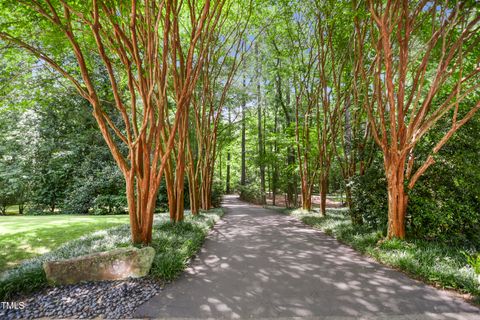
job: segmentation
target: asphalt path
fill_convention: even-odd
[[[243,202],[231,196],[226,198],[223,205],[227,213],[210,233],[201,251],[183,275],[138,309],[134,316],[138,318],[221,318],[226,319],[249,318],[277,318],[350,319],[480,319],[480,309],[449,293],[414,280],[402,273],[381,265],[343,245],[331,237],[300,222],[295,218]]]

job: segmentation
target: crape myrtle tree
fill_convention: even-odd
[[[364,46],[367,25],[358,23],[360,17],[357,13],[357,3],[336,3],[340,8],[335,12],[342,12],[341,19],[345,20],[340,29],[338,24],[335,29],[337,35],[340,39],[339,43],[349,53],[344,57],[346,65],[343,69],[343,76],[348,79],[338,82],[343,90],[343,99],[341,107],[343,111],[341,118],[336,120],[341,122],[338,127],[337,142],[333,144],[335,154],[343,180],[347,207],[348,205],[352,223],[359,224],[363,223],[362,213],[353,209],[352,196],[352,186],[354,177],[364,175],[366,171],[371,165],[374,158],[376,147],[372,137],[370,126],[364,104],[368,101],[362,93],[362,79],[360,71],[362,67],[360,59],[354,59],[355,55],[360,46]],[[334,92],[339,91],[337,86]]]
[[[312,210],[312,195],[317,184],[320,195],[320,207],[322,214],[326,214],[326,197],[329,187],[329,179],[342,122],[341,118],[345,110],[344,105],[348,103],[351,93],[351,72],[353,56],[349,47],[354,28],[348,24],[351,13],[346,17],[345,10],[346,4],[341,3],[316,1],[309,4],[295,2],[295,7],[290,3],[284,5],[282,26],[277,26],[276,33],[282,29],[286,35],[283,39],[272,39],[273,51],[277,56],[284,55],[286,59],[278,60],[274,68],[277,69],[275,82],[276,86],[275,101],[283,108],[288,128],[294,122],[295,150],[300,180],[300,190],[302,194],[302,209]],[[281,72],[289,75],[293,89],[293,112],[289,112],[290,106],[282,99]],[[287,93],[292,89],[287,87]]]
[[[317,0],[316,9],[316,41],[318,66],[317,71],[319,77],[318,86],[318,99],[316,112],[317,145],[318,151],[319,175],[320,211],[322,215],[326,215],[326,202],[329,185],[330,174],[336,148],[344,107],[348,102],[348,97],[350,93],[351,79],[350,65],[352,56],[349,47],[351,36],[345,4],[333,2],[320,4]]]
[[[180,221],[183,217],[183,179],[185,168],[186,127],[188,122],[188,107],[213,33],[220,18],[225,1],[132,0],[119,2],[96,0],[82,2],[62,0],[27,0],[15,2],[3,0],[0,5],[3,14],[1,20],[0,39],[23,48],[37,57],[47,66],[63,75],[92,106],[92,112],[105,141],[125,179],[132,238],[133,243],[146,243],[151,242],[153,218],[160,182],[165,171],[175,176],[175,199],[169,199],[169,205],[175,206],[170,212],[172,221]],[[107,73],[114,101],[114,111],[120,115],[123,121],[121,126],[115,124],[98,92],[95,76],[101,60],[101,72]],[[75,66],[62,62],[74,56]]]
[[[244,59],[252,40],[247,39],[248,28],[255,4],[252,0],[243,2],[232,2],[225,8],[223,18],[219,23],[212,40],[214,44],[209,47],[200,73],[200,77],[192,99],[192,127],[188,147],[188,175],[191,210],[195,215],[200,209],[207,210],[212,207],[212,192],[214,172],[214,166],[217,157],[218,147],[219,126],[224,116],[223,111],[227,101],[229,91],[234,83],[236,74]],[[230,108],[227,115],[231,121],[231,113]]]
[[[290,33],[292,45],[298,42],[298,49],[292,54],[293,81],[294,93],[295,97],[294,104],[294,113],[296,154],[300,179],[300,183],[302,199],[302,209],[309,211],[312,209],[312,197],[313,189],[318,170],[319,162],[318,160],[315,140],[316,134],[314,130],[315,118],[315,111],[317,107],[320,86],[317,84],[318,78],[316,73],[318,64],[317,53],[313,46],[314,39],[312,33],[306,33],[302,37],[303,29],[312,30],[315,26],[315,20],[304,16],[298,20],[294,33]]]
[[[381,149],[388,187],[388,238],[396,237],[405,238],[405,218],[408,201],[408,194],[406,187],[411,190],[422,175],[435,161],[435,156],[456,131],[464,125],[480,108],[478,89],[480,85],[479,66],[480,15],[478,5],[473,1],[414,1],[400,0],[374,1],[356,2],[358,11],[357,30],[365,30],[367,36],[357,36],[356,52],[357,66],[361,66],[359,71],[363,81],[362,96],[369,101],[363,104],[367,112],[374,140]],[[421,139],[441,120],[450,119],[447,123],[450,128],[435,144],[427,158],[418,159],[415,156],[415,148]]]

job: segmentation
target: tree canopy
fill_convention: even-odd
[[[352,223],[385,227],[387,237],[405,238],[407,232],[421,236],[439,236],[438,230],[462,220],[465,232],[474,232],[480,213],[478,188],[471,184],[480,172],[473,159],[479,158],[478,122],[480,74],[480,8],[475,1],[450,1],[363,0],[341,1],[130,0],[126,1],[0,0],[0,76],[1,80],[0,159],[1,209],[14,204],[32,211],[129,212],[133,243],[150,243],[155,209],[165,205],[173,222],[182,221],[185,207],[196,214],[213,206],[220,191],[239,192],[243,199],[265,205],[267,201],[309,211],[318,205],[322,215],[327,215],[327,194],[344,194]],[[466,218],[448,218],[443,227],[430,221],[440,214],[434,203],[462,203]]]

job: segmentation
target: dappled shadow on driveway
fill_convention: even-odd
[[[233,197],[227,197],[224,204],[227,213],[210,234],[201,252],[183,276],[137,310],[135,317],[167,317],[218,318],[315,317],[378,318],[407,315],[409,319],[429,318],[436,319],[480,319],[479,309],[447,294],[409,278],[403,274],[377,264],[317,230],[307,227],[294,218],[242,202]]]

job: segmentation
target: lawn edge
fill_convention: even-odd
[[[219,221],[223,218],[226,213],[226,209],[222,207],[214,208],[199,212],[202,213],[212,211],[217,211],[218,219],[209,219],[211,223],[207,223],[208,229],[204,229],[201,242],[197,249],[186,261],[185,265],[182,270],[171,279],[164,279],[150,273],[144,278],[149,278],[158,282],[162,288],[164,284],[176,281],[190,265],[202,248],[207,237]],[[0,301],[13,301],[20,300],[37,293],[47,290],[52,287],[45,282],[35,284],[34,289],[30,290],[22,289],[19,291],[10,291],[6,290],[0,297]],[[79,239],[83,238],[102,230],[98,230],[91,233],[83,235],[82,237],[69,241],[62,245],[60,248],[66,245],[70,242],[79,241]],[[21,267],[23,262],[27,262],[38,259],[44,255],[42,255],[25,260],[11,271]],[[113,226],[103,230],[105,231],[120,228],[128,224],[128,223],[117,226]],[[3,272],[0,281],[0,285],[3,281],[7,281],[7,276],[8,272]],[[131,246],[135,246],[132,243]]]

